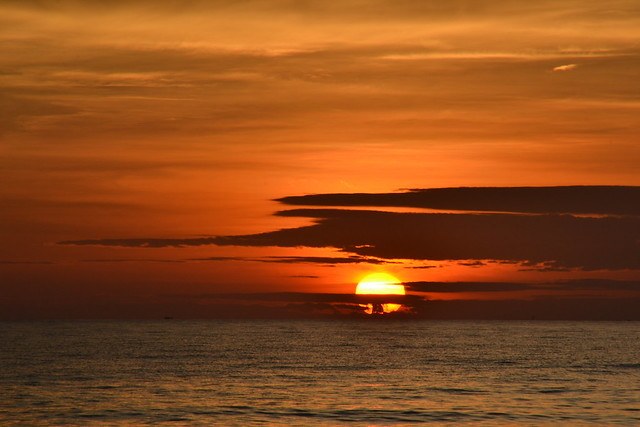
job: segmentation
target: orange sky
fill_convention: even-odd
[[[128,303],[154,314],[172,309],[170,295],[281,291],[351,293],[358,279],[369,271],[386,270],[406,281],[550,281],[577,278],[639,280],[638,270],[526,271],[511,264],[464,265],[461,261],[408,262],[388,265],[254,262],[249,260],[195,260],[210,257],[318,256],[345,257],[335,249],[214,246],[147,248],[59,245],[59,241],[119,238],[176,238],[250,234],[311,224],[306,218],[272,216],[273,212],[288,208],[270,200],[280,197],[314,193],[392,192],[398,189],[469,186],[640,185],[640,9],[636,1],[408,1],[186,1],[10,0],[0,3],[0,238],[0,308],[11,316],[118,316]],[[162,310],[148,308],[162,298]],[[435,265],[427,270],[409,267]]]

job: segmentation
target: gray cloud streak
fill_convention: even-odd
[[[535,283],[509,282],[430,282],[426,281],[410,282],[405,282],[404,284],[408,292],[443,293],[484,293],[529,291],[533,290],[544,291],[593,291],[606,293],[623,291],[634,292],[640,292],[640,281],[628,281],[604,279],[572,279],[549,282]]]

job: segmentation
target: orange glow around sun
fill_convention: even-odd
[[[399,279],[387,273],[374,273],[366,276],[359,281],[355,291],[356,295],[405,295],[405,288]],[[381,314],[394,312],[400,309],[403,305],[394,303],[390,303],[378,304],[382,307],[375,307],[371,303],[362,305],[365,309],[365,313],[370,314]]]

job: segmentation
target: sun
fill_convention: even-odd
[[[399,279],[387,273],[374,273],[368,275],[361,279],[356,287],[355,293],[358,295],[405,295],[405,288]],[[403,305],[394,303],[390,303],[374,304],[370,303],[360,305],[365,309],[365,313],[370,314],[381,314],[394,312],[400,309]]]

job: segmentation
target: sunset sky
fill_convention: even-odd
[[[640,134],[640,4],[636,1],[403,0],[339,1],[3,0],[0,11],[0,318],[315,317],[342,315],[360,307],[353,293],[358,280],[369,273],[386,272],[406,283],[408,314],[426,318],[493,317],[640,318],[640,186]]]

